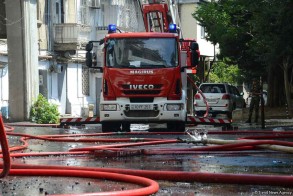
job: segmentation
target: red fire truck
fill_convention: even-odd
[[[142,6],[146,32],[122,32],[113,25],[108,25],[108,33],[102,41],[90,41],[87,45],[86,63],[88,67],[99,69],[103,72],[103,78],[102,91],[100,101],[100,120],[103,132],[114,131],[130,131],[130,123],[167,123],[168,130],[185,131],[185,125],[187,118],[187,77],[186,68],[197,67],[199,56],[199,49],[196,41],[180,39],[180,31],[170,18],[167,2],[159,3],[155,1],[151,4],[146,4]],[[99,42],[104,45],[103,67],[97,67],[95,63],[97,56],[92,52],[94,42]]]
[[[148,123],[152,122],[163,123],[167,123],[167,127],[174,130],[185,130],[185,124],[187,116],[186,70],[187,66],[182,64],[187,61],[182,59],[184,55],[182,51],[178,34],[172,30],[168,33],[147,32],[141,33],[116,33],[115,27],[109,25],[109,33],[104,40],[104,65],[102,69],[103,73],[103,82],[100,103],[100,120],[102,124],[102,131],[108,131],[119,130],[122,124],[122,130],[126,131],[130,129],[130,123]],[[196,66],[198,62],[198,46],[196,42],[191,42],[190,53],[193,60],[193,65]],[[98,68],[93,66],[93,53],[91,53],[93,42],[90,42],[87,46],[87,66],[94,68]],[[174,25],[170,25],[172,28],[177,27]]]

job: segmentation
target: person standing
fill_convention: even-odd
[[[251,100],[249,108],[249,112],[248,121],[247,119],[246,123],[251,123],[251,121],[253,110],[255,111],[255,121],[253,122],[257,123],[258,122],[259,108],[261,92],[261,88],[260,83],[257,79],[253,79],[252,83],[252,87],[250,92]]]

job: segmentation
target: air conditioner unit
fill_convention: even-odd
[[[100,9],[100,3],[101,5],[100,0],[91,0],[90,7],[94,9]]]

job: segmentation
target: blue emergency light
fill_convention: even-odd
[[[109,24],[108,27],[108,33],[116,33],[116,31],[117,29],[115,24]]]
[[[172,33],[176,33],[177,31],[177,29],[176,24],[170,24],[169,27],[169,32]]]

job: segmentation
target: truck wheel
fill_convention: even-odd
[[[197,111],[196,114],[198,117],[203,117],[205,113],[206,112]]]
[[[183,132],[185,132],[185,122],[169,122],[168,124],[167,122],[167,127],[168,131]]]
[[[132,131],[130,129],[130,125],[132,124],[128,123],[122,123],[122,132],[128,132]]]
[[[120,125],[121,125],[120,123],[108,122],[102,122],[102,132],[115,132],[120,131]]]

